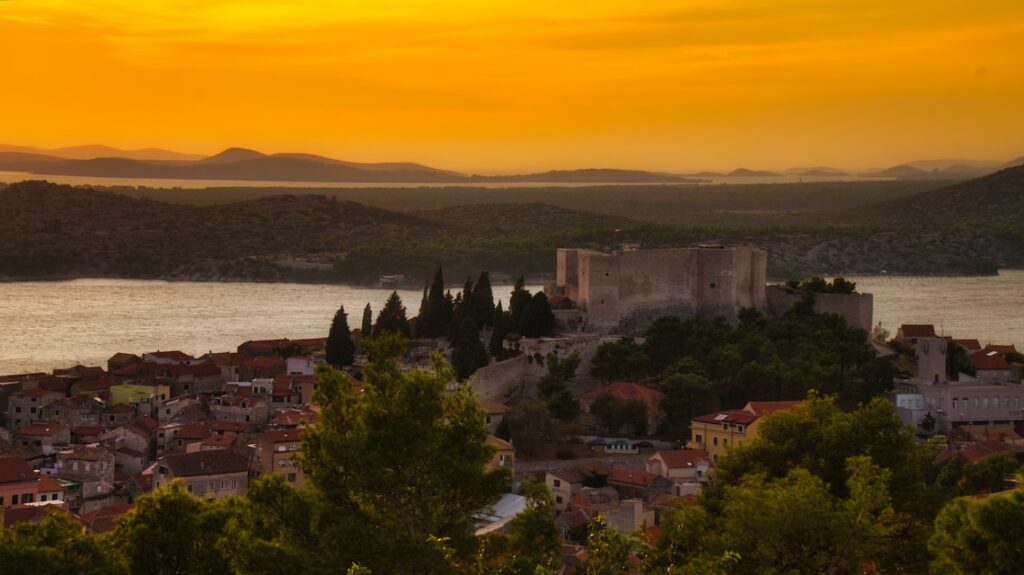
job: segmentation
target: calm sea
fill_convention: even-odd
[[[95,279],[73,281],[0,283],[0,374],[47,370],[82,363],[101,366],[112,353],[179,349],[196,355],[211,351],[229,351],[248,339],[323,337],[327,333],[332,317],[340,304],[345,306],[351,327],[359,327],[363,307],[369,302],[376,315],[391,290],[322,285],[238,283],[204,283]],[[1024,346],[1024,271],[1006,271],[998,276],[969,278],[879,277],[855,277],[859,290],[875,294],[875,320],[892,332],[902,323],[933,323],[943,333],[959,337]],[[399,290],[411,316],[417,312],[422,292]],[[507,302],[510,286],[495,286],[494,293]]]

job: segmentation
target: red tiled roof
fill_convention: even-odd
[[[49,493],[62,492],[65,490],[57,480],[49,476],[42,475],[37,478],[37,493]]]
[[[228,432],[243,433],[249,430],[249,424],[242,422],[216,421],[210,424],[211,431],[222,432]]]
[[[273,369],[278,367],[282,364],[282,360],[279,358],[271,356],[259,356],[244,360],[240,365],[263,369]]]
[[[131,424],[132,423],[142,428],[150,431],[154,431],[159,427],[159,423],[151,417],[146,415],[141,415],[132,420]]]
[[[582,483],[583,479],[583,475],[578,471],[574,469],[561,469],[557,470],[554,470],[547,472],[561,480],[571,484]]]
[[[96,509],[88,513],[83,514],[80,519],[81,521],[89,531],[96,533],[106,532],[114,529],[116,525],[116,518],[132,509],[132,505],[120,503],[114,503]]]
[[[772,401],[748,402],[744,408],[744,410],[752,413],[757,416],[762,417],[770,413],[781,410],[791,408],[801,403],[800,399],[795,401]]]
[[[282,349],[288,347],[291,343],[290,339],[283,338],[279,339],[257,340],[249,340],[240,345],[239,350],[243,347],[247,347],[264,350]]]
[[[108,450],[102,447],[95,447],[79,445],[74,445],[70,450],[60,452],[58,456],[61,459],[69,459],[91,461],[101,461],[108,460],[113,456]]]
[[[301,440],[303,430],[270,430],[262,433],[261,438],[268,440],[273,443],[293,442]]]
[[[206,438],[211,435],[210,427],[206,425],[195,423],[183,424],[174,434],[174,439],[192,439],[201,440]]]
[[[291,409],[282,412],[273,418],[270,424],[274,426],[295,426],[304,421],[312,423],[317,421],[319,416],[316,412],[305,410]]]
[[[742,410],[727,410],[699,416],[693,418],[693,421],[715,424],[727,423],[734,424],[742,424],[747,425],[757,420],[758,416],[748,411]]]
[[[220,352],[216,353],[211,353],[207,355],[207,358],[211,360],[215,365],[226,367],[242,365],[240,364],[249,357],[245,353],[231,352]]]
[[[220,450],[211,450],[188,453],[172,453],[160,458],[163,462],[172,472],[175,477],[182,477],[216,475],[227,473],[240,473],[248,471],[248,459],[232,450],[222,449]]]
[[[294,339],[290,342],[300,347],[322,347],[326,345],[326,337],[316,338]]]
[[[17,523],[28,522],[36,522],[41,520],[53,513],[68,513],[58,502],[52,504],[27,506],[18,508],[4,509],[3,524],[4,528],[13,528]]]
[[[126,366],[113,372],[113,375],[120,377],[134,377],[143,374],[148,374],[158,367],[158,364],[151,362],[147,362],[143,363],[139,363]]]
[[[163,359],[167,359],[175,361],[190,361],[196,358],[178,350],[174,350],[172,351],[160,351],[147,353],[146,355]]]
[[[93,391],[103,391],[109,389],[112,385],[116,385],[118,382],[111,377],[105,376],[97,379],[79,382],[77,385],[80,392]]]
[[[668,469],[683,469],[692,468],[698,465],[702,461],[711,465],[712,460],[705,450],[694,449],[692,450],[672,450],[658,451],[655,455],[660,457]],[[649,461],[653,461],[656,457],[652,457]]]
[[[102,434],[105,430],[104,426],[92,425],[77,426],[71,430],[71,434],[81,437],[88,436],[97,436]]]
[[[642,386],[638,384],[625,382],[613,382],[585,394],[581,398],[592,400],[606,393],[624,401],[635,400],[643,401],[646,403],[657,403],[665,394],[653,388]]]
[[[934,325],[930,324],[902,324],[899,329],[904,337],[935,337],[936,335]]]
[[[622,467],[612,467],[607,478],[608,483],[617,483],[644,488],[648,487],[661,477],[656,474],[641,470]]]
[[[57,423],[49,422],[37,422],[24,425],[17,430],[17,435],[35,437],[51,437],[65,430],[65,426]]]
[[[976,370],[1004,370],[1009,368],[1009,365],[1002,354],[995,350],[986,351],[987,348],[971,355],[969,359],[971,366]]]
[[[194,377],[215,376],[219,376],[221,373],[219,366],[215,363],[203,363],[191,365],[173,365],[166,367],[166,371],[171,375],[175,377],[179,377],[185,375],[191,375]]]
[[[131,405],[122,403],[123,404],[114,404],[109,406],[105,409],[105,413],[112,413],[116,414],[119,413],[124,414],[131,413],[135,413],[135,409]]]
[[[45,397],[49,395],[57,394],[60,395],[57,391],[40,388],[35,388],[33,389],[25,390],[20,393],[24,397]]]
[[[1005,355],[1008,354],[1014,354],[1018,353],[1014,345],[1012,344],[1007,345],[995,344],[988,344],[982,351],[990,350],[998,352]]]
[[[22,457],[18,456],[5,456],[0,458],[0,484],[25,481],[31,480],[35,477],[35,473],[32,467],[28,465]]]
[[[953,339],[952,342],[969,352],[977,351],[981,349],[982,347],[978,339]]]
[[[236,443],[238,439],[238,435],[214,435],[204,439],[201,443],[201,445],[211,447],[218,447],[225,448],[230,447]]]

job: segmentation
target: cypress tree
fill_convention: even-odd
[[[479,337],[479,329],[475,321],[469,317],[464,317],[460,325],[457,334],[453,342],[451,360],[452,365],[459,380],[464,380],[479,368],[485,366],[489,363],[489,357],[485,348]]]
[[[428,334],[428,326],[430,322],[428,303],[428,284],[425,282],[420,306],[418,314],[414,319],[413,326],[415,335],[421,338],[430,337]]]
[[[393,291],[378,316],[373,335],[375,338],[384,333],[392,332],[401,334],[407,337],[410,335],[410,328],[408,320],[406,316],[406,310],[397,291]]]
[[[526,337],[539,337],[548,336],[553,333],[555,322],[554,316],[546,296],[543,292],[539,292],[531,298],[531,300],[523,314],[523,328],[522,335]]]
[[[420,337],[436,338],[445,335],[450,321],[450,313],[446,308],[447,304],[444,289],[443,269],[439,265],[429,288],[429,292],[425,287],[424,298],[425,311],[421,311],[420,317],[417,321],[417,332]]]
[[[492,324],[493,326],[491,336],[489,343],[489,351],[491,355],[496,358],[504,357],[504,340],[508,332],[509,319],[503,310],[502,303],[499,301],[494,311]]]
[[[361,326],[361,331],[362,337],[368,339],[372,338],[372,311],[370,303],[367,303],[363,311],[363,314]]]
[[[494,315],[494,300],[488,272],[482,271],[476,283],[473,288],[471,300],[472,316],[477,320],[478,324],[489,326],[493,325]]]
[[[524,288],[524,278],[521,274],[517,281],[510,296],[509,311],[511,315],[509,329],[524,335],[524,320],[525,312],[531,300],[531,295],[529,291]]]
[[[443,311],[442,319],[438,321],[439,333],[445,333],[448,327],[453,320],[455,307],[456,308],[455,299],[449,290],[445,292],[442,311]]]
[[[347,321],[347,315],[342,305],[334,316],[325,346],[326,361],[336,367],[340,367],[354,364],[355,345]]]

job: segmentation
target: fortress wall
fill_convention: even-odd
[[[536,381],[536,377],[532,377],[530,367],[524,354],[504,361],[493,363],[477,370],[471,377],[469,385],[476,395],[480,398],[505,403],[520,398],[528,385]]]
[[[618,257],[613,255],[591,253],[582,255],[579,265],[580,269],[580,295],[586,294],[585,303],[589,323],[596,326],[613,326],[617,324],[619,319],[619,295],[618,282],[619,272]]]
[[[831,313],[842,316],[849,326],[865,330],[870,334],[873,327],[873,295],[866,293],[856,293],[852,294],[816,294],[815,311],[819,313]]]
[[[556,286],[562,288],[566,296],[577,302],[579,292],[578,288],[579,274],[579,250],[571,249],[559,248],[556,253]]]
[[[734,303],[735,295],[733,250],[719,249],[703,249],[697,250],[698,258],[698,272],[697,276],[698,286],[697,311],[702,314],[709,315],[724,315],[730,318],[735,315]]]
[[[619,262],[618,295],[619,306],[618,313],[620,319],[644,308],[687,306],[693,308],[693,288],[695,272],[695,259],[693,250],[665,249],[657,249],[622,253],[617,256]]]

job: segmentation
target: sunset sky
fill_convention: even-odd
[[[942,157],[1008,160],[1024,154],[1024,0],[835,1],[753,0],[418,1],[236,0],[0,0],[0,49],[3,53],[0,143],[49,147],[98,143],[122,147],[159,147],[205,154],[234,144],[268,152],[307,151],[355,161],[411,160],[447,168],[485,172],[603,166],[670,170],[785,167],[819,165],[860,168]]]

